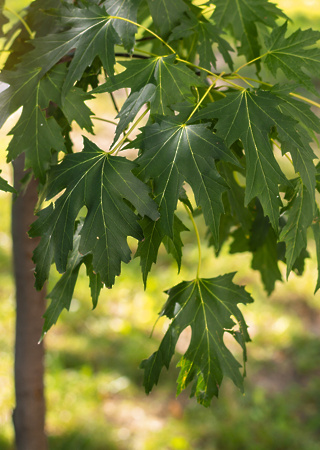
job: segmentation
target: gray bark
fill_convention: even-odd
[[[16,405],[13,416],[16,444],[17,450],[47,450],[47,441],[45,433],[44,365],[44,347],[43,342],[38,344],[43,324],[42,318],[45,308],[45,291],[36,291],[34,287],[34,266],[31,257],[38,240],[29,238],[27,233],[31,223],[35,220],[34,211],[37,200],[37,181],[32,180],[25,191],[13,200],[12,213],[13,260],[16,292],[16,330],[15,353],[15,383]],[[14,184],[17,191],[21,188],[19,181],[24,174],[24,158],[20,156],[14,163]]]

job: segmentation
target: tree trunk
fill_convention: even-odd
[[[42,317],[45,309],[45,291],[37,292],[34,287],[34,265],[31,258],[34,249],[37,243],[35,239],[30,239],[27,234],[30,225],[34,220],[34,210],[37,200],[37,183],[33,179],[25,191],[13,200],[12,213],[13,260],[16,291],[16,331],[15,354],[15,382],[16,404],[13,417],[17,450],[47,450],[47,441],[45,433],[44,367],[44,347],[43,342],[38,344],[42,329],[43,323]],[[19,191],[21,178],[25,175],[24,168],[24,157],[20,156],[14,163],[14,184],[17,191]]]

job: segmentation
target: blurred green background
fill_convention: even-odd
[[[197,261],[197,250],[193,233],[184,233],[185,242],[183,268],[179,276],[173,262],[161,250],[158,263],[150,275],[147,290],[143,291],[138,261],[134,260],[122,269],[122,275],[112,290],[103,290],[97,309],[92,312],[86,278],[81,276],[75,292],[70,313],[63,313],[58,323],[44,339],[47,350],[46,361],[47,428],[51,450],[188,450],[222,450],[293,449],[318,450],[320,446],[320,293],[313,295],[317,274],[314,249],[310,249],[312,258],[308,260],[305,274],[301,279],[292,273],[286,284],[277,283],[275,293],[267,298],[262,288],[259,274],[250,270],[250,256],[245,254],[229,256],[225,247],[217,261],[214,257],[212,250],[203,243],[202,276],[216,276],[224,272],[237,271],[235,282],[247,285],[247,289],[256,300],[254,304],[242,309],[249,326],[249,331],[253,342],[248,345],[248,360],[245,397],[241,395],[228,380],[224,380],[219,399],[214,399],[210,408],[205,409],[188,398],[188,392],[175,398],[175,385],[177,356],[169,372],[163,372],[159,386],[148,397],[143,392],[140,361],[156,350],[167,324],[163,319],[157,323],[152,338],[150,333],[158,313],[166,299],[163,291],[182,280],[193,278]],[[11,271],[10,196],[0,192],[0,449],[6,450],[13,449],[13,433],[11,415],[14,404],[13,381],[14,307],[14,291]],[[294,21],[295,26],[320,28],[320,0],[284,0],[277,2]],[[8,181],[11,175],[10,167],[6,166],[4,149],[9,138],[5,136],[14,123],[14,117],[0,133],[0,167]],[[104,129],[99,121],[95,139],[104,149],[112,138],[110,130]],[[8,7],[18,10],[29,2],[20,0],[8,0]],[[101,115],[106,105],[101,103],[89,105]],[[189,339],[185,333],[179,344],[179,350],[183,351]],[[204,229],[201,219],[197,219],[200,229]],[[80,135],[76,131],[74,139],[79,141]],[[58,276],[53,274],[51,287]]]

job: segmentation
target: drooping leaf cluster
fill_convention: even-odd
[[[5,87],[0,95],[0,126],[21,107],[7,152],[8,163],[24,153],[25,165],[39,181],[39,198],[46,200],[30,230],[30,237],[41,236],[41,241],[34,254],[36,288],[41,289],[49,276],[51,265],[55,264],[62,277],[48,296],[51,300],[45,316],[44,333],[54,324],[64,308],[69,309],[80,266],[86,265],[93,305],[97,305],[102,286],[111,287],[121,272],[121,264],[129,262],[132,256],[139,258],[144,286],[162,244],[180,267],[183,262],[183,236],[190,226],[184,223],[179,205],[184,206],[195,225],[193,215],[203,215],[209,241],[217,255],[224,244],[230,253],[248,252],[252,253],[252,268],[259,271],[266,291],[271,294],[277,281],[282,279],[281,269],[285,264],[288,272],[303,273],[310,227],[313,231],[320,263],[320,226],[316,192],[319,188],[320,166],[317,162],[316,136],[320,131],[320,120],[310,106],[320,107],[312,76],[320,71],[319,31],[309,30],[288,31],[286,15],[269,0],[210,0],[199,3],[188,0],[67,0],[35,0],[20,16],[21,20],[9,26],[4,5],[0,2],[3,49],[9,51],[0,78]],[[209,279],[200,278],[199,269],[194,280],[181,282],[167,291],[168,299],[160,314],[169,318],[171,322],[158,350],[141,364],[145,372],[144,385],[147,393],[157,383],[163,366],[168,368],[181,332],[190,325],[192,334],[189,346],[179,363],[178,392],[192,384],[191,393],[205,406],[218,394],[223,377],[228,376],[242,391],[244,370],[240,373],[240,364],[224,343],[224,333],[230,334],[240,346],[246,362],[247,326],[238,305],[253,301],[246,291],[232,282],[234,274],[225,274]],[[92,119],[96,117],[85,102],[108,94],[115,106],[114,137],[112,147],[101,149],[85,137],[82,152],[74,152],[71,132],[74,122],[89,133],[94,132]],[[12,188],[0,177],[0,189],[13,192]],[[128,235],[136,239],[137,247],[129,248]],[[119,108],[118,92],[127,98]],[[130,158],[121,155],[122,149],[131,149]],[[130,133],[139,127],[139,132],[133,140]],[[315,289],[320,287],[320,275]]]

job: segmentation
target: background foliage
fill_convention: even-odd
[[[138,267],[137,261],[133,261],[125,270],[125,282],[121,282],[99,302],[99,310],[87,316],[89,305],[84,281],[75,292],[74,313],[63,317],[63,322],[57,329],[53,329],[46,340],[50,350],[47,359],[48,371],[49,431],[52,436],[52,448],[106,448],[105,419],[116,426],[108,435],[115,448],[178,448],[214,448],[212,443],[218,448],[260,448],[316,448],[319,398],[319,383],[317,379],[319,345],[317,340],[318,306],[311,293],[316,276],[312,262],[308,262],[308,273],[302,280],[293,275],[287,287],[278,287],[276,294],[267,300],[258,283],[258,276],[248,269],[247,255],[231,257],[225,253],[216,268],[212,259],[212,249],[205,252],[202,276],[212,276],[244,266],[235,279],[241,284],[246,284],[257,300],[256,304],[245,310],[254,344],[250,344],[251,373],[247,382],[246,397],[238,400],[232,386],[227,383],[219,401],[215,402],[209,413],[202,413],[183,396],[178,400],[172,400],[172,385],[168,378],[162,390],[147,399],[141,394],[141,374],[136,370],[140,360],[155,349],[155,341],[144,344],[152,326],[153,318],[165,298],[157,293],[176,282],[168,258],[162,253],[159,271],[154,271],[149,281],[148,290],[145,294],[135,284]],[[2,269],[4,296],[10,295],[10,285],[8,272],[9,252],[8,228],[4,228],[2,236],[4,244]],[[185,251],[187,264],[182,273],[182,279],[192,279],[197,250],[188,241]],[[13,318],[12,302],[4,302],[3,337],[8,336]],[[9,420],[10,394],[4,399],[3,420]],[[3,433],[4,444],[9,448],[10,431],[7,425]],[[153,339],[159,338],[165,328],[157,327]],[[3,214],[9,202],[2,196]],[[62,393],[61,388],[67,378],[70,382]],[[9,349],[12,344],[5,339],[4,348]],[[143,308],[147,315],[141,319],[139,312]],[[3,359],[9,363],[10,358],[6,352]],[[293,440],[292,429],[299,430]],[[3,378],[8,384],[8,377],[4,370]],[[168,434],[170,439],[168,444],[164,439]],[[251,417],[249,424],[244,417]],[[78,403],[83,400],[83,407]]]

